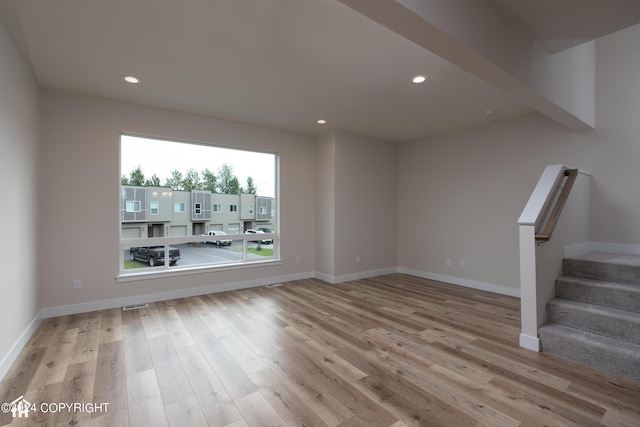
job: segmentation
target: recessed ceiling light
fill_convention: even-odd
[[[490,116],[494,115],[497,111],[495,108],[488,108],[486,109],[485,110],[485,115]]]
[[[122,77],[123,80],[129,83],[136,84],[140,82],[140,79],[134,76],[130,75],[126,75]]]
[[[425,82],[427,80],[427,76],[425,75],[417,75],[413,77],[412,82],[418,84]]]
[[[326,124],[326,120],[322,119],[320,119],[316,121],[318,122],[316,123],[321,124]]]

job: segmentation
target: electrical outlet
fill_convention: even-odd
[[[301,258],[299,255],[296,259],[296,263],[299,263],[297,264],[301,263]]]
[[[359,263],[360,263],[361,259],[361,257],[359,256],[356,257],[356,262]]]
[[[452,264],[452,260],[449,258],[446,259],[446,264],[447,266],[451,266]]]
[[[80,289],[81,287],[81,280],[79,279],[75,279],[73,285],[74,285],[74,289]]]
[[[466,267],[466,263],[463,259],[461,262],[460,260],[460,268],[464,268]]]

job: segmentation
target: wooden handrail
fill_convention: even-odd
[[[552,233],[555,228],[565,203],[568,198],[569,194],[578,174],[578,169],[568,169],[563,172],[566,177],[565,183],[549,217],[546,225],[542,233],[538,233],[535,235],[535,239],[538,245],[550,240]]]

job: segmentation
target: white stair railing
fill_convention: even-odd
[[[541,242],[548,242],[558,222],[562,210],[569,197],[569,193],[579,173],[587,174],[559,164],[546,167],[530,197],[518,221],[519,226],[521,318],[520,346],[535,351],[540,351],[540,344],[537,329],[546,320],[545,309],[546,304],[553,296],[553,279],[556,275],[556,270],[546,277],[540,277],[540,267],[555,268],[562,265],[562,245],[580,243],[574,239],[583,239],[589,232],[582,230],[567,236],[565,232],[560,241],[552,248],[545,248],[544,258],[539,256]],[[584,194],[579,202],[584,213],[588,218],[588,186],[580,192]]]

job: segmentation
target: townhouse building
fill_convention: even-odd
[[[241,234],[252,228],[267,228],[274,229],[275,203],[272,197],[258,196],[254,194],[219,194],[204,190],[181,191],[161,186],[141,186],[121,185],[121,230],[123,238],[166,237],[201,235],[213,230],[219,230],[231,234]]]

